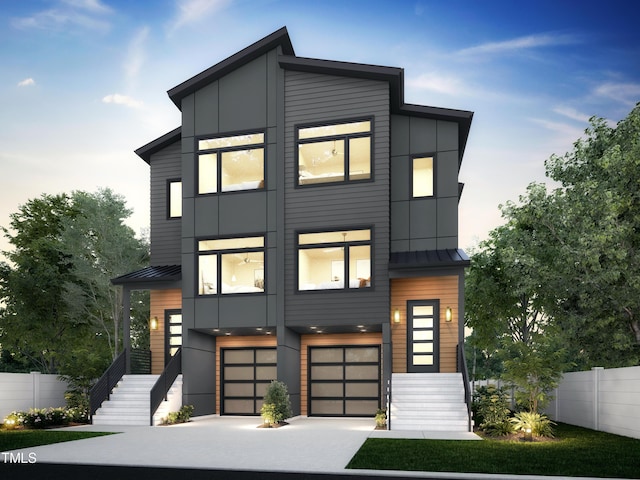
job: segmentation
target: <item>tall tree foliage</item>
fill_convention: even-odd
[[[91,378],[109,363],[119,348],[122,312],[119,292],[109,283],[111,278],[141,267],[147,259],[147,244],[135,239],[133,232],[122,223],[131,213],[126,207],[123,199],[108,190],[101,190],[94,194],[75,192],[71,195],[46,195],[29,201],[11,216],[10,229],[2,229],[14,249],[4,253],[9,262],[0,264],[0,303],[5,305],[0,311],[0,342],[4,351],[10,352],[16,359],[28,359],[32,366],[44,372]]]

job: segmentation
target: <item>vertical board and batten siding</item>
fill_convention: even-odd
[[[407,302],[411,300],[439,300],[440,309],[439,335],[440,351],[439,364],[441,373],[451,373],[456,372],[456,362],[458,338],[458,301],[459,295],[458,286],[459,276],[436,276],[432,277],[391,279],[391,312],[398,308],[400,312],[400,323],[391,323],[392,349],[393,361],[392,372],[397,373],[407,373]],[[447,306],[452,308],[453,317],[451,322],[445,322],[445,311]]]
[[[216,397],[216,412],[221,413],[221,349],[226,348],[236,348],[245,347],[249,348],[268,347],[276,347],[276,336],[264,335],[262,336],[223,336],[216,337],[216,367],[215,371]]]
[[[179,265],[181,261],[181,219],[167,219],[167,180],[181,178],[181,146],[179,141],[151,156],[150,167],[150,194],[151,202],[150,206],[151,222],[151,265],[159,266],[164,265]]]
[[[292,71],[285,71],[285,237],[285,312],[287,325],[379,324],[387,320],[389,303],[388,285],[389,225],[389,134],[390,123],[389,84],[385,82]],[[373,116],[373,151],[372,168],[374,182],[316,186],[296,189],[296,158],[295,127],[302,124],[348,120]],[[297,230],[339,230],[371,225],[373,233],[372,266],[372,287],[369,291],[296,293]]]
[[[553,398],[545,411],[553,420],[619,435],[636,438],[640,438],[640,382],[640,366],[606,369],[596,368],[590,371],[565,373],[558,387],[552,394]]]
[[[301,371],[300,387],[301,397],[301,415],[308,415],[308,350],[310,346],[329,346],[374,345],[381,345],[382,341],[382,333],[354,333],[352,334],[327,334],[305,335],[301,335],[301,349],[300,353]],[[381,357],[381,366],[384,364]]]
[[[165,365],[165,310],[177,310],[182,308],[182,294],[180,289],[174,289],[170,290],[152,290],[150,293],[150,318],[158,317],[158,329],[150,331],[150,343],[152,367],[152,374],[161,374],[164,369]]]

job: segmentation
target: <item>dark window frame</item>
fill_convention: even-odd
[[[407,330],[406,351],[407,372],[412,373],[418,373],[426,371],[440,373],[440,299],[425,299],[423,300],[407,300],[406,305]],[[433,306],[434,310],[433,317],[434,322],[433,325],[433,358],[434,362],[432,366],[414,366],[412,357],[413,353],[412,343],[413,341],[413,318],[424,318],[420,315],[414,317],[413,308],[417,306]]]
[[[295,235],[295,294],[319,294],[353,292],[371,292],[375,290],[375,273],[374,225],[367,225],[365,226],[351,226],[342,228],[338,227],[318,230],[312,229],[296,230]],[[359,246],[365,245],[370,247],[370,271],[371,275],[370,286],[365,288],[349,288],[349,249],[345,247],[344,262],[344,275],[345,280],[343,288],[329,289],[320,289],[300,290],[300,284],[299,279],[300,275],[299,254],[300,250],[319,248],[328,248],[346,246]],[[322,243],[314,244],[300,245],[298,237],[302,234],[325,233],[348,231],[354,231],[357,230],[370,230],[370,240]]]
[[[347,184],[354,184],[370,182],[375,182],[374,173],[375,175],[374,161],[375,153],[374,148],[375,116],[350,118],[309,123],[298,124],[294,126],[294,159],[295,169],[294,188],[309,188],[327,186],[333,186]],[[300,180],[299,145],[334,140],[344,140],[345,145],[344,166],[344,179],[331,182],[324,182],[305,184],[300,184]],[[370,173],[369,178],[353,180],[349,179],[349,144],[349,139],[370,137]],[[299,136],[300,129],[347,124],[368,121],[371,127],[368,133],[339,134],[337,135],[300,139]]]
[[[170,178],[166,180],[166,220],[177,220],[182,218],[182,178]],[[181,183],[181,199],[180,197],[181,205],[181,212],[180,216],[171,216],[171,202],[172,198],[171,193],[171,185],[176,183]]]
[[[169,318],[173,315],[180,314],[182,318],[182,309],[164,309],[164,323],[165,337],[164,341],[165,345],[165,361],[164,365],[166,366],[171,358],[170,351],[171,346],[170,343],[170,337],[172,336],[170,332],[170,327]],[[182,345],[182,331],[181,334],[181,343],[180,348]],[[183,321],[181,319],[181,326],[183,325]]]
[[[267,187],[267,142],[267,134],[266,130],[252,129],[250,130],[235,131],[229,132],[195,136],[194,141],[195,171],[195,191],[197,197],[213,196],[261,191],[265,191]],[[262,186],[254,189],[250,189],[227,191],[222,191],[222,153],[246,150],[252,150],[255,149],[263,149],[263,177]],[[199,188],[200,173],[199,162],[200,155],[210,154],[216,152],[216,188],[217,192],[212,192],[200,193]],[[263,142],[254,144],[199,150],[198,143],[203,140],[226,138],[244,135],[251,135],[254,134],[263,134]]]
[[[267,238],[266,233],[262,232],[260,233],[250,233],[240,236],[235,235],[231,236],[202,236],[195,239],[195,282],[196,298],[202,298],[239,297],[251,295],[267,295]],[[252,252],[262,252],[264,261],[263,264],[263,277],[264,287],[262,292],[232,293],[222,293],[221,289],[222,281],[222,267],[221,256],[225,254],[244,253],[250,253]],[[212,255],[217,256],[216,275],[216,281],[217,289],[216,293],[208,294],[200,293],[200,273],[199,260],[201,256],[210,256]],[[235,239],[250,238],[252,237],[262,237],[264,241],[263,247],[255,247],[200,251],[198,245],[199,241],[216,240],[226,240]]]
[[[378,394],[376,398],[379,409],[381,404],[382,380],[382,361],[381,357],[382,351],[380,344],[365,344],[359,345],[340,344],[338,345],[308,345],[307,350],[307,415],[319,417],[334,416],[336,414],[314,414],[312,410],[312,402],[314,399],[323,400],[342,400],[342,416],[347,417],[361,417],[364,415],[346,415],[346,404],[347,400],[374,400],[374,397],[346,397],[346,385],[349,383],[373,383],[372,379],[354,379],[348,380],[346,377],[346,367],[356,365],[376,365],[378,368]],[[343,372],[342,379],[343,397],[312,397],[312,385],[318,383],[340,383],[340,381],[334,379],[324,380],[312,380],[312,366],[343,366]],[[378,351],[378,358],[377,362],[348,362],[346,359],[346,350],[350,348],[376,348]],[[342,349],[343,358],[341,362],[313,362],[311,351],[317,349],[335,349],[337,348]]]
[[[410,200],[422,200],[435,199],[437,196],[437,156],[436,152],[430,152],[428,153],[414,154],[410,156],[409,161],[409,188],[408,188]],[[429,196],[414,196],[413,188],[414,182],[414,160],[422,158],[429,158],[429,157],[433,159],[433,194]]]

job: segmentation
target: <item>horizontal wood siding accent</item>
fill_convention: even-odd
[[[278,343],[275,336],[262,335],[264,336],[221,336],[216,338],[216,367],[215,371],[216,381],[216,412],[221,413],[221,348],[248,347],[276,347]]]
[[[308,415],[308,346],[359,345],[381,345],[382,341],[382,337],[380,333],[354,333],[352,334],[327,334],[305,335],[301,335],[301,349],[300,353],[301,371],[301,415]]]
[[[160,374],[164,370],[165,346],[165,310],[173,310],[182,308],[182,299],[181,290],[176,289],[170,290],[150,290],[150,314],[151,318],[157,317],[158,321],[158,329],[150,331],[150,344],[152,363],[152,374]]]
[[[151,265],[181,265],[181,219],[167,219],[167,179],[181,178],[181,154],[180,141],[151,156],[150,196],[151,224],[150,232],[151,244]]]
[[[440,316],[440,373],[451,373],[456,371],[456,349],[458,341],[458,276],[436,276],[430,277],[391,279],[391,311],[389,316],[390,320],[396,308],[400,309],[400,323],[391,323],[393,361],[392,372],[397,373],[407,373],[407,300],[439,300],[440,304],[439,312]],[[445,311],[448,305],[453,310],[453,318],[451,322],[445,322]]]
[[[285,71],[285,270],[285,323],[290,326],[346,324],[380,324],[386,321],[389,304],[388,276],[389,234],[389,134],[390,125],[389,86],[387,82],[291,71]],[[375,182],[315,186],[306,188],[296,188],[295,126],[302,124],[347,120],[372,116],[374,141],[372,167]],[[296,232],[303,229],[332,230],[348,229],[355,226],[371,226],[373,230],[373,288],[367,291],[354,291],[297,293],[297,274],[296,270],[297,250]]]

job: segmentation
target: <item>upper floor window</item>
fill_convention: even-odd
[[[222,239],[200,240],[198,244],[198,260],[199,264],[198,273],[198,295],[261,293],[265,291],[264,259],[265,251],[265,241],[263,236],[256,237],[228,238]]]
[[[298,290],[353,289],[371,287],[371,229],[366,229],[358,230],[338,231],[298,234]]]
[[[434,177],[434,156],[425,156],[412,158],[412,198],[429,197],[433,197],[435,193],[434,190]]]
[[[305,185],[366,180],[371,178],[372,124],[370,120],[336,124],[298,128],[297,133],[298,161],[298,185]]]
[[[203,194],[260,189],[264,188],[265,156],[265,133],[251,133],[232,136],[200,139],[197,146],[198,170],[198,193]]]
[[[173,179],[171,180],[167,180],[167,216],[169,219],[182,217],[182,183],[180,179]]]

